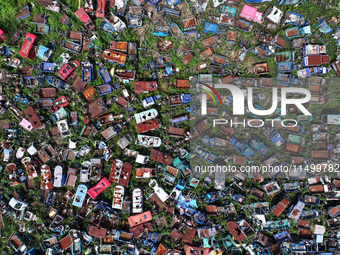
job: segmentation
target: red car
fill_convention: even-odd
[[[156,91],[158,86],[156,81],[137,81],[139,82],[134,82],[135,93],[139,94],[140,93],[146,93],[150,91]]]
[[[66,96],[62,96],[54,101],[53,102],[53,106],[51,108],[51,112],[53,113],[59,110],[60,108],[65,107],[69,104],[69,101],[67,97]]]
[[[148,131],[150,131],[157,128],[160,128],[161,126],[160,122],[155,118],[154,118],[142,123],[138,123],[137,126],[137,130],[139,134],[144,133]]]
[[[87,191],[87,194],[93,199],[94,199],[102,192],[112,184],[104,177],[102,180],[100,180],[98,184]]]
[[[35,51],[33,50],[32,49],[34,42],[36,38],[36,36],[30,33],[27,33],[25,37],[24,43],[23,44],[19,52],[18,51],[19,55],[20,55],[26,58],[33,59],[34,59],[35,55]]]
[[[75,76],[75,71],[78,66],[80,66],[80,62],[76,60],[72,60],[74,61],[70,61],[63,66],[58,72],[59,76],[65,81],[67,82],[68,81]]]
[[[83,8],[79,8],[75,13],[75,14],[79,19],[84,24],[86,29],[89,30],[91,30],[95,28],[95,26],[90,18]]]
[[[104,18],[105,16],[105,8],[106,0],[97,0],[97,6],[96,17],[99,18]]]
[[[165,154],[162,152],[158,151],[154,149],[152,149],[149,157],[150,159],[161,163],[164,164],[168,165],[171,164],[172,160],[172,157],[169,155]]]
[[[4,41],[6,36],[5,37],[5,32],[0,29],[0,41],[3,42]]]

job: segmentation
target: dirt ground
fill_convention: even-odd
[[[228,51],[228,57],[230,61],[236,61],[236,58],[237,56],[235,51]]]
[[[250,54],[248,51],[247,56],[244,62],[244,63],[243,67],[244,66],[247,73],[251,73],[252,72],[252,68],[256,61],[251,57],[250,56],[249,58]]]
[[[136,28],[134,29],[140,39],[140,41],[144,41],[145,39],[145,35],[151,31],[154,20],[162,20],[162,14],[161,12],[157,12],[157,9],[148,2],[143,6],[147,13],[148,12],[152,12],[152,20],[149,21],[149,23],[145,23],[145,19],[144,18],[143,26],[138,28]]]
[[[167,92],[168,88],[165,84],[161,83],[160,82],[161,91],[166,92]]]
[[[170,16],[166,17],[163,16],[163,10],[165,6],[164,4],[159,5],[162,9],[162,10],[158,12],[156,7],[147,2],[144,6],[143,6],[147,13],[148,12],[152,12],[152,20],[151,20],[140,28],[135,28],[135,30],[139,37],[141,41],[145,41],[145,35],[151,31],[152,27],[154,24],[160,26],[166,25],[166,21],[170,18]],[[181,11],[181,13],[180,18],[176,20],[177,25],[181,26],[181,20],[185,18],[193,17],[193,15],[191,11],[190,10],[189,6],[186,2],[182,2],[176,6],[176,9]]]
[[[192,17],[193,15],[190,9],[188,4],[186,3],[188,2],[181,2],[180,4],[176,6],[176,9],[179,9],[181,11],[181,15],[180,17],[181,19],[188,18]]]

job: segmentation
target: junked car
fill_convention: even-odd
[[[90,161],[86,161],[81,164],[80,177],[80,182],[89,182],[90,180],[91,170],[92,166]]]
[[[83,184],[82,184],[78,186],[74,199],[72,205],[78,207],[80,207],[80,209],[83,205],[83,203],[85,199],[87,191],[87,187]]]
[[[62,187],[62,176],[63,170],[61,166],[59,165],[57,165],[54,170],[54,187]]]

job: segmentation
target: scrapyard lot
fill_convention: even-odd
[[[233,165],[242,166],[251,159],[256,165],[266,161],[292,161],[298,165],[309,165],[315,161],[339,164],[339,87],[325,80],[340,74],[340,64],[337,60],[338,50],[339,2],[316,1],[298,2],[291,5],[276,1],[259,3],[227,1],[213,8],[214,2],[172,2],[174,9],[166,1],[136,2],[130,1],[121,9],[122,1],[94,1],[93,11],[86,1],[11,1],[2,2],[0,24],[1,55],[0,70],[1,170],[0,193],[0,253],[45,254],[139,254],[180,254],[244,254],[251,251],[260,254],[278,254],[285,251],[332,252],[340,250],[336,233],[339,227],[339,175],[324,177],[313,176],[300,182],[291,176],[277,181],[257,176],[245,179],[242,174],[224,177],[220,186],[212,176],[194,176],[190,167],[190,117],[196,117],[189,103],[193,100],[189,81],[206,77],[217,82],[261,81],[263,85],[266,78],[281,78],[283,86],[294,85],[294,77],[315,79],[308,86],[313,95],[313,103],[309,107],[316,119],[299,119],[299,128],[289,132],[279,129],[248,133],[226,129],[210,151],[196,151],[193,155],[201,160],[226,152]],[[241,150],[253,143],[254,156]],[[283,12],[280,19],[274,9],[273,5]],[[274,144],[283,139],[282,147]],[[292,111],[291,116],[298,119],[297,113]],[[325,111],[319,106],[327,103]]]

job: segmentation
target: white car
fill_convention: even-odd
[[[143,164],[145,164],[149,161],[149,157],[147,156],[143,156],[145,155],[138,154],[136,158],[136,163]]]
[[[273,6],[270,11],[270,12],[266,17],[269,21],[274,23],[277,24],[279,23],[283,15],[283,12],[274,6]]]
[[[89,182],[90,180],[91,171],[92,165],[90,161],[87,161],[83,162],[81,166],[80,177],[80,182]]]
[[[37,221],[38,219],[38,217],[34,214],[28,211],[27,210],[24,216],[24,219],[28,221]]]
[[[25,156],[26,149],[22,147],[19,147],[16,152],[16,158],[19,159],[23,158],[24,154]]]
[[[115,187],[113,197],[112,204],[112,208],[120,210],[123,208],[123,204],[125,188],[123,186],[119,185],[118,185],[116,186]]]
[[[57,165],[54,170],[54,187],[62,187],[62,176],[63,170],[61,166],[59,165]]]
[[[135,213],[142,213],[143,211],[143,194],[141,189],[139,188],[137,188],[133,190],[132,201],[132,212]]]
[[[9,203],[10,206],[14,209],[20,211],[22,211],[26,209],[28,205],[26,202],[23,202],[19,201],[13,197],[12,197]]]

